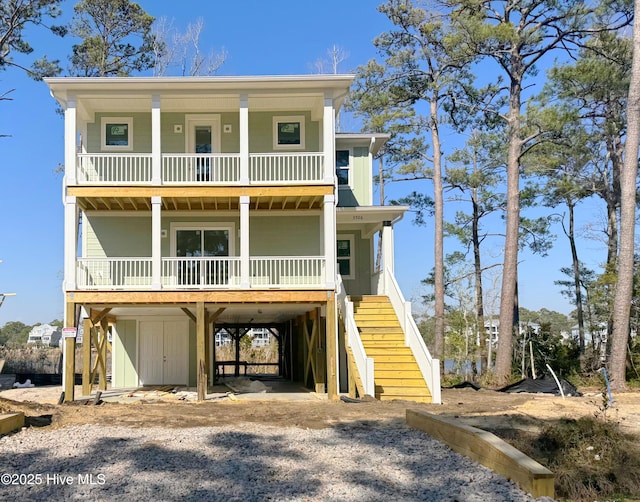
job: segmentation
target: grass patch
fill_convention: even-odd
[[[536,438],[520,438],[516,447],[546,466],[555,473],[555,487],[557,496],[565,499],[578,501],[595,500],[621,500],[625,497],[637,496],[640,492],[640,448],[638,444],[638,438],[622,432],[618,423],[602,416],[573,419],[566,418],[555,424],[547,426]]]

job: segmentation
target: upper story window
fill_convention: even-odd
[[[133,121],[132,117],[103,117],[101,121],[101,148],[104,150],[121,150],[128,151],[133,150]]]
[[[351,186],[351,157],[350,150],[346,149],[344,150],[336,150],[335,154],[336,168],[336,174],[338,181],[339,186]]]
[[[296,149],[301,150],[305,148],[305,116],[278,116],[273,118],[273,150],[289,150]]]

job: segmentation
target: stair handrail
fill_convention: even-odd
[[[433,404],[441,404],[440,364],[438,359],[432,357],[416,324],[411,311],[411,302],[405,300],[394,276],[385,268],[385,278],[386,292],[390,300],[403,329],[405,337],[405,345],[411,349],[414,356],[431,394]]]
[[[347,344],[351,349],[356,367],[361,379],[365,395],[375,396],[374,369],[374,362],[373,358],[367,356],[355,322],[353,302],[348,300],[342,279],[340,274],[337,274],[336,295],[338,302],[338,307],[342,316],[347,336]]]

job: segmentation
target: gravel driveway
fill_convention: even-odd
[[[459,455],[425,434],[397,423],[382,426],[360,422],[356,424],[340,424],[324,429],[279,428],[243,422],[232,426],[175,429],[163,428],[134,428],[88,425],[51,429],[29,429],[0,439],[0,500],[86,499],[91,500],[218,500],[233,501],[284,500],[389,501],[529,501],[533,499],[503,478]]]

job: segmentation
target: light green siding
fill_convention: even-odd
[[[171,112],[161,114],[161,147],[163,153],[186,153],[187,149],[186,144],[186,118],[184,113],[177,113]],[[226,112],[228,113],[204,113],[201,115],[218,115],[220,118],[220,131],[221,153],[239,153],[239,113]],[[176,133],[174,129],[174,125],[182,125],[182,133]],[[223,133],[224,125],[231,125],[231,133]],[[189,113],[190,117],[197,117],[198,114]]]
[[[363,239],[360,231],[341,231],[338,228],[338,238],[345,236],[353,236],[355,249],[354,257],[355,279],[351,280],[344,280],[345,288],[348,295],[366,295],[371,293],[372,259],[373,256],[372,239]]]
[[[136,387],[138,384],[138,375],[136,369],[137,351],[136,320],[119,320],[113,330],[113,355],[114,360],[113,377],[113,388],[119,388]]]
[[[351,163],[350,168],[351,186],[343,185],[339,186],[339,206],[344,207],[367,206],[372,205],[371,195],[372,187],[372,167],[370,161],[368,147],[351,147]],[[338,146],[337,149],[345,149],[348,147]]]
[[[97,153],[101,152],[101,127],[102,117],[133,117],[133,123],[133,153],[151,153],[151,113],[137,113],[115,112],[113,113],[95,113],[95,122],[87,124],[87,129],[86,148],[89,153]]]
[[[370,195],[372,179],[368,148],[360,147],[353,147],[353,153],[354,163],[353,167],[354,193],[359,205],[362,206],[367,206],[372,205]]]
[[[317,256],[322,254],[320,242],[320,216],[293,216],[275,217],[257,216],[250,218],[250,255],[255,256]]]
[[[317,256],[323,254],[320,237],[320,215],[291,216],[250,216],[250,254],[254,256]],[[92,258],[117,257],[151,257],[151,218],[143,216],[124,216],[120,217],[92,215],[84,219],[84,237],[85,257]],[[234,255],[239,255],[240,244],[239,239],[239,217],[229,216],[186,216],[172,217],[170,212],[165,212],[162,221],[161,228],[166,231],[167,237],[161,239],[161,256],[172,256],[172,227],[197,223],[207,226],[232,223],[234,230]]]
[[[311,120],[309,112],[290,112],[284,113],[262,112],[253,112],[249,111],[249,148],[250,152],[259,153],[273,152],[273,116],[292,116],[303,115],[305,118],[305,147],[304,151],[312,152],[316,152],[320,151],[319,138],[319,122]]]
[[[84,226],[83,236],[85,243],[86,257],[94,258],[111,257],[151,257],[151,218],[134,216],[120,217],[114,217],[93,215],[83,220]]]

